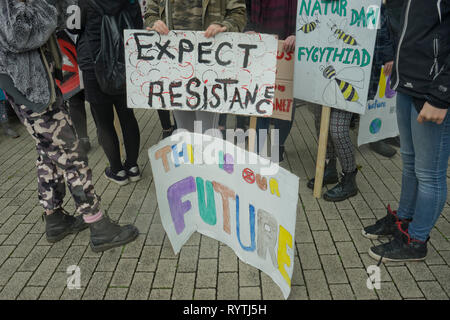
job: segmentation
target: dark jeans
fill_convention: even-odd
[[[170,114],[170,111],[164,110],[157,110],[161,125],[163,130],[167,130],[171,129],[172,126]]]
[[[103,147],[105,153],[110,163],[111,168],[114,173],[120,172],[123,168],[120,156],[120,149],[119,140],[114,125],[114,108],[116,110],[122,131],[123,138],[126,154],[125,167],[129,168],[137,165],[140,145],[140,134],[137,120],[132,109],[127,108],[127,101],[126,94],[116,95],[108,95],[103,93],[100,89],[95,76],[94,72],[83,72],[83,76],[87,100],[90,102],[92,112],[93,112],[97,127],[99,144]]]

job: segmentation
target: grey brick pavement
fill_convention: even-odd
[[[194,234],[178,255],[174,254],[162,226],[157,205],[155,187],[146,151],[161,138],[161,129],[156,112],[138,110],[136,114],[140,125],[142,141],[139,164],[143,170],[143,178],[140,182],[120,188],[104,179],[102,173],[107,162],[103,152],[96,141],[96,131],[93,121],[89,117],[89,133],[94,146],[88,157],[94,174],[96,190],[101,196],[103,205],[113,218],[123,223],[134,223],[140,230],[140,237],[134,243],[102,253],[93,253],[88,246],[89,234],[86,230],[51,246],[45,239],[43,222],[40,218],[41,212],[36,193],[35,148],[24,128],[15,124],[22,136],[14,141],[0,135],[0,299],[230,299],[283,299],[281,292],[267,275],[239,260],[230,248],[208,237]],[[366,268],[375,263],[367,254],[368,247],[378,242],[362,238],[361,228],[372,223],[385,214],[385,206],[389,203],[396,208],[400,191],[401,160],[398,154],[393,159],[385,159],[373,153],[365,146],[357,150],[357,163],[362,167],[357,179],[360,192],[355,198],[338,203],[330,203],[313,198],[305,183],[314,173],[317,144],[312,116],[305,107],[299,107],[291,134],[286,145],[287,160],[281,165],[300,177],[298,216],[296,228],[294,274],[292,280],[292,289],[289,299],[345,299],[450,299],[450,206],[446,204],[444,211],[431,235],[428,259],[424,262],[381,265],[381,289],[369,290],[366,285],[367,276]],[[68,275],[65,270],[71,265],[77,265],[82,269],[80,290],[69,290],[66,285]],[[73,212],[75,206],[68,195],[65,207]],[[232,127],[234,120],[230,116],[228,125]]]

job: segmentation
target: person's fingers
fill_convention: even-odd
[[[424,122],[424,118],[423,118],[422,114],[419,114],[417,118],[417,122],[421,124]]]

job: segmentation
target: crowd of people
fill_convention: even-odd
[[[185,30],[204,31],[207,38],[226,32],[270,33],[285,41],[283,51],[295,51],[297,0],[147,0],[144,13],[137,0],[4,0],[0,12],[0,88],[0,122],[7,136],[18,136],[7,124],[6,100],[35,141],[37,149],[38,195],[45,212],[46,234],[49,242],[59,241],[67,235],[90,227],[91,246],[94,251],[102,251],[134,241],[140,232],[132,225],[120,226],[111,220],[102,209],[92,181],[92,172],[88,165],[89,138],[87,133],[85,102],[89,103],[97,130],[98,140],[109,162],[104,174],[106,178],[120,185],[138,181],[141,177],[138,161],[140,145],[140,131],[133,109],[127,108],[126,92],[105,92],[96,70],[96,58],[102,44],[102,20],[104,15],[115,16],[124,13],[128,16],[127,28],[152,30],[164,35],[171,30]],[[369,249],[369,254],[375,259],[385,261],[412,261],[425,259],[430,232],[442,212],[447,195],[446,174],[450,149],[450,121],[447,112],[450,102],[450,0],[384,0],[382,6],[373,62],[369,100],[375,96],[381,67],[392,79],[393,89],[397,91],[397,116],[400,134],[400,150],[403,163],[402,188],[398,211],[388,206],[386,216],[362,231],[364,236],[373,239],[388,237],[389,241]],[[323,195],[326,201],[342,201],[358,194],[356,178],[358,172],[354,146],[350,137],[350,128],[356,116],[347,111],[332,108],[323,185],[337,184]],[[68,31],[76,43],[78,63],[85,89],[65,102],[55,82],[61,74],[61,56],[56,43],[55,31],[66,28],[67,6],[76,3],[80,7],[81,21],[79,28]],[[201,121],[203,133],[214,128],[220,137],[226,127],[227,115],[202,111],[160,111],[158,115],[163,129],[163,138],[170,136],[175,128],[194,132],[194,121]],[[269,130],[271,122],[281,135],[276,147],[283,162],[284,146],[291,129],[296,108],[290,121],[261,118],[257,120],[257,130]],[[396,152],[389,144],[398,145],[398,138],[371,143],[371,150],[391,158]],[[79,217],[68,214],[62,207],[66,184],[74,200]],[[126,158],[122,163],[119,141],[114,124],[114,109],[117,114],[122,131]],[[312,105],[317,131],[319,135],[321,106]],[[245,130],[247,117],[237,116],[237,127]],[[264,137],[257,135],[257,147],[262,145]],[[312,189],[315,182],[313,178],[306,185]],[[338,160],[342,169],[340,176],[337,169]]]

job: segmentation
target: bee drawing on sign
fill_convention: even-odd
[[[337,72],[333,66],[329,65],[330,66],[321,66],[320,69],[324,77],[329,80],[325,87],[323,94],[323,100],[327,105],[332,107],[336,106],[343,107],[349,106],[350,103],[355,103],[361,106],[363,105],[359,100],[360,98],[357,89],[364,89],[364,72],[362,68],[358,67],[348,67]]]
[[[341,41],[347,45],[356,46],[358,45],[358,43],[354,37],[348,34],[344,31],[344,27],[347,23],[347,19],[344,19],[341,23],[341,24],[338,28],[337,24],[331,21],[328,24],[332,32],[332,34],[329,39],[330,44],[331,43]]]
[[[297,30],[299,31],[303,31],[306,35],[307,34],[315,30],[319,27],[320,23],[317,13],[314,17],[308,17],[303,11],[303,13],[299,18],[301,27]]]

